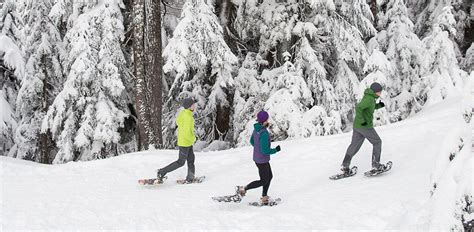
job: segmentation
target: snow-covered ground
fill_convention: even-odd
[[[0,156],[1,173],[0,210],[0,231],[31,230],[190,230],[208,229],[229,230],[307,230],[311,229],[376,230],[402,229],[431,230],[442,229],[443,221],[440,226],[431,220],[441,218],[441,211],[451,212],[441,206],[455,204],[451,202],[442,202],[445,196],[430,197],[433,181],[439,182],[440,194],[447,191],[442,189],[443,177],[451,172],[445,163],[439,161],[441,152],[462,124],[458,97],[427,108],[418,114],[402,122],[377,128],[383,142],[382,161],[392,160],[394,165],[391,171],[382,176],[371,178],[364,177],[363,172],[369,169],[371,157],[371,146],[367,141],[353,160],[353,164],[359,166],[359,173],[354,177],[331,182],[327,177],[337,172],[347,146],[350,142],[351,134],[278,142],[282,147],[282,152],[272,157],[273,180],[268,195],[283,198],[282,203],[275,207],[252,207],[246,203],[259,199],[260,189],[250,191],[241,203],[216,203],[211,200],[211,196],[232,194],[236,185],[243,185],[258,178],[258,173],[252,160],[251,147],[196,154],[196,175],[207,175],[207,180],[201,184],[177,185],[174,180],[185,177],[186,167],[169,174],[168,180],[163,186],[145,187],[137,185],[137,179],[154,176],[156,169],[177,159],[177,151],[152,151],[129,154],[105,160],[49,166]],[[454,184],[468,181],[468,188],[472,187],[472,155],[460,155],[454,159],[469,171],[454,175]]]

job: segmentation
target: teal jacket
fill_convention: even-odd
[[[258,123],[254,123],[254,133],[256,132],[260,132],[259,141],[258,147],[260,148],[259,151],[264,154],[267,155],[271,155],[277,153],[277,151],[274,147],[272,150],[271,146],[270,137],[268,132],[269,131],[264,128],[262,124]],[[255,146],[254,136],[251,136],[250,142],[252,146],[256,147]]]
[[[356,114],[353,126],[355,128],[373,128],[373,115],[375,110],[383,107],[379,104],[376,104],[376,100],[378,97],[372,89],[369,88],[364,91],[364,95],[361,101],[357,104],[355,109],[356,113]]]

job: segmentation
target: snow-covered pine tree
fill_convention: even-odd
[[[394,69],[394,74],[387,79],[387,92],[391,102],[387,102],[387,107],[391,114],[391,121],[398,121],[403,119],[411,114],[420,110],[426,99],[423,95],[423,85],[422,78],[426,72],[426,51],[421,41],[413,31],[414,26],[408,15],[408,11],[403,0],[390,0],[385,7],[387,11],[379,13],[379,23],[378,27],[382,30],[373,39],[391,62]]]
[[[465,58],[463,62],[463,65],[466,71],[470,72],[474,71],[474,43],[472,43],[468,50],[467,50]]]
[[[186,97],[194,97],[197,102],[196,136],[208,142],[217,139],[222,139],[226,131],[219,130],[217,123],[220,117],[225,116],[230,112],[230,104],[228,100],[228,92],[234,83],[231,75],[232,67],[238,60],[226,44],[223,38],[223,31],[217,17],[211,10],[210,6],[202,0],[188,0],[183,7],[181,19],[163,53],[165,59],[164,72],[173,78],[171,87],[166,102],[167,108],[164,133],[167,141],[166,147],[175,147],[175,116],[178,110],[180,100]],[[218,115],[221,111],[224,115]]]
[[[15,137],[15,143],[17,147],[17,158],[32,160],[37,162],[46,163],[51,163],[51,154],[50,148],[51,139],[47,133],[40,134],[42,120],[44,119],[48,108],[52,103],[59,91],[63,82],[63,71],[62,62],[66,57],[65,52],[59,32],[55,26],[47,18],[53,2],[49,0],[42,1],[28,0],[26,4],[27,13],[26,13],[24,33],[25,37],[24,47],[26,58],[27,56],[26,74],[22,81],[17,100],[17,113],[19,117],[19,122]]]
[[[75,6],[80,6],[84,4],[86,2],[74,2],[70,0],[55,0],[52,7],[51,8],[49,13],[48,16],[52,22],[58,29],[62,39],[65,35],[68,29],[72,27],[73,23],[73,18],[70,16],[73,14],[73,10]]]
[[[455,40],[457,43],[462,44],[464,40],[464,29],[470,25],[469,14],[471,13],[467,11],[471,8],[472,0],[470,4],[469,0],[455,0],[451,1],[443,0],[424,0],[420,1],[416,0],[408,0],[407,4],[411,9],[413,14],[416,19],[415,32],[421,36],[427,35],[431,30],[432,25],[436,22],[441,15],[445,14],[444,11],[446,11],[446,7],[451,9],[451,13],[454,21],[451,26],[459,32],[452,35],[451,39]],[[413,8],[414,5],[417,8]]]
[[[452,29],[449,30],[449,37],[454,43],[454,47],[457,60],[461,63],[468,49],[471,45],[474,39],[473,35],[473,24],[474,20],[472,15],[472,11],[474,4],[472,0],[455,0],[451,1],[443,0],[444,1],[436,0],[424,0],[420,1],[414,0],[408,0],[407,5],[411,12],[410,16],[415,23],[415,31],[420,38],[428,36],[431,32],[434,24],[440,24],[437,22],[441,15],[445,14],[446,9],[450,9],[453,21],[449,26]],[[442,28],[447,25],[441,25]]]
[[[291,52],[291,60],[299,72],[291,72],[299,77],[292,77],[296,80],[302,77],[312,93],[312,103],[305,106],[303,110],[299,112],[299,127],[303,134],[282,134],[281,138],[300,136],[323,135],[337,133],[348,126],[352,120],[351,113],[356,100],[355,96],[359,86],[359,78],[363,73],[361,68],[368,56],[363,39],[376,33],[371,23],[372,17],[369,7],[365,2],[356,0],[347,2],[327,0],[287,1],[276,1],[272,0],[260,1],[247,0],[239,3],[238,15],[235,25],[243,40],[251,44],[259,41],[258,51],[263,60],[258,60],[259,70],[266,68],[274,68],[275,70],[263,70],[261,77],[265,87],[260,90],[269,98],[279,89],[273,84],[280,75],[277,67],[284,62],[283,55],[286,49]],[[248,134],[250,128],[247,124],[247,130],[241,133]],[[268,101],[264,97],[261,101]]]
[[[235,89],[233,103],[233,113],[232,120],[234,141],[238,146],[247,145],[249,144],[249,138],[252,132],[253,124],[255,122],[256,114],[260,111],[264,109],[265,100],[269,97],[262,89],[264,85],[260,78],[257,71],[259,66],[258,61],[258,54],[250,51],[246,56],[237,75],[234,80],[234,87]]]
[[[338,108],[338,99],[337,94],[334,90],[333,84],[330,80],[332,79],[325,67],[324,56],[330,54],[330,50],[328,46],[330,35],[325,31],[324,24],[328,22],[326,12],[336,10],[333,1],[310,1],[310,5],[303,5],[303,10],[300,10],[301,18],[307,20],[302,22],[297,22],[292,32],[293,36],[297,38],[297,42],[293,45],[295,53],[295,65],[302,70],[302,74],[313,96],[314,103],[308,111],[303,113],[300,123],[301,136],[304,137],[333,134],[341,131],[341,118],[338,112],[334,109]],[[309,14],[304,12],[314,12]]]
[[[20,47],[22,39],[21,31],[22,23],[20,14],[18,14],[17,9],[17,2],[13,0],[6,0],[3,5],[0,11],[0,33],[8,37],[16,44]]]
[[[122,16],[120,10],[121,1],[111,0],[104,0],[94,7],[79,15],[73,26],[66,34],[67,48],[69,55],[67,66],[68,74],[63,89],[58,95],[49,109],[42,126],[42,132],[50,130],[56,143],[61,144],[53,163],[62,163],[77,160],[88,160],[113,156],[117,155],[121,137],[118,130],[123,126],[123,121],[129,114],[127,107],[127,98],[124,89],[125,76],[123,76],[124,59],[121,47],[121,42],[123,35],[123,29]]]
[[[304,85],[307,101],[313,102],[312,98],[305,81],[302,77],[302,73],[292,62],[292,56],[288,51],[294,52],[292,47],[295,42],[293,36],[293,29],[298,20],[299,6],[305,3],[294,1],[258,1],[251,0],[238,3],[237,17],[234,24],[239,37],[247,44],[247,48],[251,51],[247,55],[242,67],[239,71],[236,81],[234,100],[234,139],[240,146],[249,144],[248,138],[252,132],[255,115],[261,110],[266,110],[270,112],[272,121],[275,122],[273,126],[275,138],[280,139],[300,136],[295,132],[301,120],[301,115],[309,105],[296,103],[298,97],[291,98],[289,92]],[[291,115],[293,119],[298,118],[292,121],[284,116]],[[292,132],[284,131],[291,127]],[[282,107],[293,112],[288,112],[281,108]],[[281,106],[278,111],[277,105]],[[287,88],[283,85],[287,83]]]
[[[449,33],[455,33],[454,25],[455,23],[454,16],[452,15],[450,7],[445,7],[442,13],[435,19],[434,24],[428,36],[422,40],[424,45],[427,50],[428,68],[429,75],[426,79],[427,88],[425,88],[425,93],[427,96],[427,104],[430,105],[436,103],[461,90],[462,84],[462,80],[467,75],[459,67],[455,52],[454,43],[449,37]]]
[[[394,78],[392,65],[387,58],[382,52],[377,49],[375,49],[367,60],[364,66],[364,72],[368,74],[361,82],[359,90],[358,100],[362,99],[365,89],[369,88],[372,83],[377,82],[381,84],[386,89],[382,93],[381,99],[387,106],[379,110],[375,111],[374,116],[374,126],[383,125],[389,123],[389,115],[386,109],[390,109],[391,105],[394,105],[391,100],[385,101],[385,96],[390,96],[390,91],[393,87],[391,85],[393,82],[393,78]],[[392,108],[396,108],[396,106]]]
[[[363,73],[363,65],[369,54],[363,40],[373,35],[377,32],[371,23],[373,17],[370,8],[365,1],[352,0],[350,1],[335,1],[335,11],[327,7],[327,12],[322,16],[327,15],[328,20],[321,20],[322,25],[320,26],[324,31],[324,33],[329,35],[329,41],[328,45],[331,49],[329,54],[325,60],[326,66],[331,67],[328,70],[329,81],[333,84],[338,104],[332,109],[338,112],[342,121],[341,124],[341,129],[346,130],[350,129],[352,124],[354,107],[359,87],[359,81]]]
[[[0,10],[0,110],[0,155],[15,154],[15,150],[11,149],[14,144],[14,132],[16,129],[17,124],[16,109],[16,100],[20,83],[24,75],[24,67],[25,67],[23,55],[20,49],[21,33],[21,20],[16,10],[16,2],[12,0],[6,0],[3,4]]]
[[[270,95],[263,108],[271,115],[271,128],[274,140],[283,140],[289,138],[300,138],[301,134],[302,116],[313,103],[311,92],[306,84],[302,74],[302,70],[295,67],[290,61],[291,55],[287,52],[283,54],[286,60],[283,66],[273,70],[272,75],[268,76],[267,79],[268,80],[276,76],[276,80],[270,91]],[[266,77],[266,71],[261,75]]]

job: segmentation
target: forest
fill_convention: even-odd
[[[0,155],[50,164],[101,159],[148,149],[174,149],[176,145],[176,116],[181,109],[180,103],[183,98],[192,97],[197,101],[196,119],[197,151],[213,151],[248,145],[256,113],[263,109],[269,112],[273,137],[277,141],[338,134],[351,131],[355,105],[371,82],[380,82],[384,87],[382,98],[387,107],[376,112],[374,124],[378,126],[397,122],[462,91],[470,73],[474,71],[474,3],[469,0],[170,0],[0,0]]]

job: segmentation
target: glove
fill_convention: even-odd
[[[280,145],[279,145],[275,148],[277,152],[281,151],[281,149]]]
[[[360,125],[364,126],[367,126],[367,122],[365,122]]]
[[[382,102],[379,102],[380,107],[384,107],[386,105]]]

